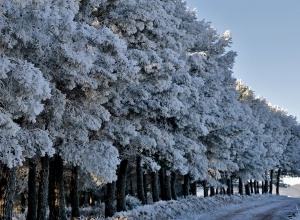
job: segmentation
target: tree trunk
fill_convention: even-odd
[[[158,173],[156,172],[152,172],[152,179],[151,177],[152,181],[152,194],[153,202],[155,202],[159,201],[159,197],[158,182]]]
[[[183,189],[183,193],[184,197],[185,197],[189,196],[190,188],[190,178],[188,174],[187,174],[185,175],[184,176],[184,180]]]
[[[78,166],[74,166],[72,169],[71,181],[70,190],[70,194],[71,206],[72,210],[71,217],[72,220],[74,219],[74,220],[80,217],[79,204],[78,187],[78,170],[79,170]]]
[[[160,191],[160,195],[162,200],[166,200],[166,194],[165,196],[166,192],[164,190],[165,174],[165,169],[162,165],[161,168],[159,171],[159,175]]]
[[[146,204],[146,201],[144,192],[143,177],[143,173],[141,165],[141,158],[142,157],[138,156],[136,158],[136,167],[137,183],[137,189],[138,199],[143,203],[141,204]]]
[[[250,184],[251,194],[255,193],[254,192],[253,181],[254,180],[250,179]]]
[[[239,178],[239,194],[242,195],[243,195],[243,183],[241,178]]]
[[[264,189],[265,193],[268,193],[268,180],[265,180],[265,186],[264,184],[265,187],[265,191]]]
[[[36,162],[32,161],[34,160],[29,160],[29,167],[28,186],[28,205],[27,220],[36,220],[37,218],[37,201],[36,176],[36,166],[37,168]]]
[[[210,196],[215,196],[215,189],[212,185],[210,188]]]
[[[257,186],[256,189],[257,187],[257,194],[259,194],[259,181],[256,182]]]
[[[0,200],[1,198],[0,205],[0,219],[7,220],[11,220],[13,216],[14,200],[15,193],[16,187],[16,168],[9,168],[6,166],[4,166],[0,185],[0,193],[1,195]]]
[[[89,192],[87,191],[82,191],[80,197],[80,206],[88,207],[89,205]]]
[[[25,213],[26,207],[26,197],[24,192],[22,192],[21,195],[21,213]]]
[[[231,179],[229,178],[227,178],[227,195],[231,195]]]
[[[171,185],[171,174],[167,175],[166,173],[165,177],[164,188],[166,198],[165,199],[165,200],[169,201],[167,200],[172,200]]]
[[[251,195],[250,191],[250,187],[248,181],[246,185],[245,183],[245,191],[246,195],[250,195],[249,196]]]
[[[122,211],[126,211],[126,178],[127,174],[128,160],[124,159],[125,160],[122,160],[119,166],[119,170],[117,184],[117,210],[118,212]]]
[[[111,183],[108,183],[107,186],[107,190],[105,198],[105,217],[112,217],[114,215],[115,211],[114,203],[116,188],[116,183],[115,181]]]
[[[269,182],[270,186],[269,189],[269,193],[272,194],[273,188],[273,176],[274,170],[271,170],[270,173],[270,184]]]
[[[217,196],[219,193],[219,187],[217,187],[215,193]],[[220,194],[222,194],[222,190],[220,190]]]
[[[254,189],[254,193],[257,194],[257,181],[255,179],[253,183]]]
[[[262,180],[262,194],[266,193],[265,192],[264,180],[263,182]]]
[[[143,185],[145,200],[145,204],[147,204],[147,192],[148,194],[147,189],[147,175],[145,172],[143,175]]]
[[[131,196],[134,196],[133,186],[133,182],[132,177],[130,177],[129,182],[130,182],[130,186],[129,193]]]
[[[2,176],[5,166],[0,160],[0,182],[2,177]],[[0,191],[0,193],[1,193],[1,192]]]
[[[195,182],[191,183],[191,195],[197,196],[197,181],[193,181]]]
[[[233,177],[231,174],[230,178],[231,188],[231,195],[235,194],[234,193],[233,189],[234,191],[233,182]]]
[[[204,180],[203,183],[204,197],[208,197],[208,189],[206,180]]]
[[[175,190],[176,177],[176,173],[174,172],[172,172],[171,179],[171,190],[172,198],[173,200],[177,200],[176,189]]]
[[[224,187],[222,187],[221,190],[223,195],[227,194],[226,193],[226,191]]]
[[[279,187],[280,181],[281,169],[279,169],[277,175],[276,180],[277,178],[276,187],[276,194],[279,195]]]
[[[50,212],[49,216],[49,220],[66,220],[65,203],[64,187],[63,174],[63,162],[62,158],[58,155],[55,155],[53,160],[50,163],[49,185],[49,208]]]
[[[38,196],[38,202],[37,219],[40,220],[46,220],[47,211],[48,203],[48,198],[49,178],[49,159],[48,155],[45,155],[45,156],[41,158],[41,165],[40,178]]]

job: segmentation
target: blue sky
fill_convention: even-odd
[[[238,53],[234,69],[234,76],[242,81],[253,89],[256,95],[264,96],[271,104],[279,106],[287,110],[289,114],[297,117],[300,122],[300,11],[300,0],[253,0],[249,1],[233,0],[187,0],[187,6],[191,8],[197,8],[197,13],[198,19],[202,20],[211,21],[213,26],[217,29],[220,35],[226,30],[230,30],[233,38],[233,46],[230,48]]]

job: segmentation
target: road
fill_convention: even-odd
[[[299,206],[300,210],[300,198],[278,197],[273,198],[264,198],[257,200],[246,202],[239,204],[229,205],[225,207],[219,207],[212,211],[204,213],[193,219],[197,220],[257,220],[282,220],[289,219],[289,216],[293,216]]]

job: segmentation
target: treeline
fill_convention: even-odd
[[[106,216],[111,216],[116,211],[126,210],[126,194],[136,195],[142,204],[171,199],[196,193],[197,183],[201,183],[205,189],[210,188],[212,194],[228,191],[232,193],[232,179],[239,179],[240,194],[245,187],[247,195],[262,180],[265,193],[276,171],[279,177],[280,171],[297,172],[299,168],[299,152],[300,128],[295,118],[279,107],[270,105],[265,99],[255,96],[251,89],[231,75],[236,53],[227,50],[231,43],[230,31],[219,35],[209,22],[196,20],[195,11],[187,8],[185,2],[174,0],[134,0],[130,1],[64,0],[39,1],[23,0],[3,0],[0,4],[0,116],[1,208],[0,214],[2,219],[12,219],[14,202],[19,201],[23,204],[28,199],[27,219],[66,219],[66,205],[72,205],[72,218],[79,217],[79,194],[86,200],[106,202]],[[106,184],[103,192],[95,193],[102,184]],[[150,193],[153,200],[145,198]],[[15,199],[16,192],[21,198]]]

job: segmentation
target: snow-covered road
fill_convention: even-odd
[[[242,220],[279,220],[288,219],[288,216],[291,216],[296,211],[297,207],[300,207],[300,198],[276,197],[273,198],[263,198],[256,200],[246,202],[239,204],[229,205],[225,207],[219,207],[212,211],[204,213],[200,215],[196,216],[190,216],[184,217],[181,219],[191,219],[190,217],[196,220]]]
[[[185,199],[158,202],[152,205],[146,205],[137,207],[134,209],[127,212],[118,212],[112,219],[125,220],[123,219],[130,220],[287,220],[289,216],[293,215],[300,206],[300,198],[291,198],[284,196],[279,196],[267,194],[261,195],[241,196],[237,194],[233,196],[221,196],[221,195],[205,198],[192,196]]]

